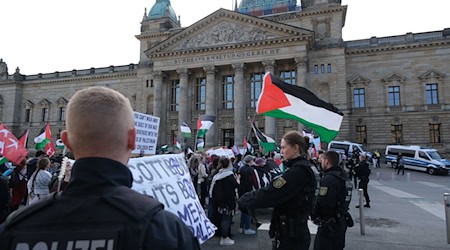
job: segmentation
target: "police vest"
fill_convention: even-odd
[[[99,195],[67,197],[54,194],[46,200],[19,211],[14,216],[10,216],[5,224],[5,232],[1,236],[2,248],[6,245],[8,249],[50,249],[54,250],[67,249],[141,249],[143,245],[147,226],[157,212],[163,209],[163,205],[155,200],[137,193],[123,186],[105,188],[105,192]]]
[[[327,173],[327,175],[330,175],[336,177],[341,183],[341,192],[338,192],[338,203],[337,216],[339,217],[345,215],[349,209],[349,205],[351,201],[352,195],[353,185],[351,181],[348,177],[346,173],[342,172],[337,173],[336,171],[332,171]]]

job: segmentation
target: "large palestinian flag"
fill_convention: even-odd
[[[212,126],[215,119],[215,116],[207,115],[203,115],[199,117],[197,124],[197,138],[204,138],[207,132],[211,126]]]
[[[191,130],[187,123],[186,122],[182,122],[182,125],[180,127],[181,132],[184,138],[191,138]]]
[[[55,147],[52,141],[52,137],[49,123],[48,122],[45,126],[34,140],[36,149],[41,150],[43,150],[50,158],[55,152]]]
[[[314,130],[324,142],[329,142],[336,137],[340,128],[343,118],[343,113],[331,104],[326,102],[319,98],[312,92],[305,88],[285,83],[271,74],[267,72],[264,77],[263,88],[257,103],[257,113],[260,114],[277,118],[296,120]]]

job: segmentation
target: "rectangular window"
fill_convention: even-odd
[[[180,87],[179,80],[173,80],[171,83],[171,93],[170,106],[170,110],[173,111],[179,111],[179,103],[180,91]]]
[[[25,122],[31,122],[31,109],[26,109],[25,114]]]
[[[63,107],[60,107],[59,114],[59,121],[65,121],[65,109],[67,108]]]
[[[146,88],[150,87],[149,86],[149,80],[146,80]]]
[[[234,129],[223,129],[223,141],[222,145],[228,147],[230,147],[234,145]]]
[[[223,104],[223,109],[233,109],[234,95],[233,84],[234,86],[234,77],[232,76],[225,76],[223,79],[223,100],[222,98]]]
[[[430,136],[430,142],[433,143],[441,143],[441,124],[429,124]]]
[[[292,85],[296,85],[296,72],[295,70],[291,70],[289,71],[281,71],[280,74],[280,79],[285,82]]]
[[[355,88],[353,92],[354,100],[354,108],[364,108],[365,106],[365,89],[363,88]]]
[[[195,103],[196,110],[205,110],[206,106],[205,104],[206,102],[206,78],[198,78],[196,84],[196,105]]]
[[[398,86],[390,86],[392,87],[388,87],[388,105],[391,106],[400,106],[400,87]]]
[[[324,74],[325,72],[325,65],[323,64],[321,64],[321,74]]]
[[[48,108],[42,108],[42,117],[41,121],[43,122],[48,121]]]
[[[434,84],[426,84],[426,104],[430,105],[434,104],[438,104],[438,84],[436,83],[432,83]]]
[[[332,73],[332,71],[331,64],[327,64],[327,73]]]
[[[366,126],[364,125],[357,125],[356,128],[356,142],[362,144],[366,144],[367,142],[367,133]]]
[[[318,73],[318,65],[314,65],[314,74],[317,75]]]
[[[402,125],[391,125],[391,129],[392,141],[393,144],[401,144],[402,142]]]
[[[251,74],[250,84],[251,86],[251,107],[254,108],[256,107],[256,104],[261,92],[262,88],[262,84],[264,73],[253,73],[255,74]]]

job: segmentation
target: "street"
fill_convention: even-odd
[[[450,193],[450,176],[432,176],[422,172],[405,170],[405,176],[395,174],[393,169],[384,165],[381,169],[372,170],[368,190],[371,201],[371,208],[365,208],[365,235],[360,234],[360,223],[359,209],[355,208],[359,201],[358,190],[354,189],[350,210],[355,223],[354,227],[348,229],[346,236],[346,249],[388,249],[392,250],[403,249],[450,249],[450,244],[447,244],[443,193]],[[238,233],[240,214],[236,214],[232,228],[233,239],[237,242],[234,246],[223,247],[219,245],[220,237],[214,237],[202,245],[202,249],[257,249],[262,250],[271,249],[271,241],[268,236],[268,223],[270,219],[270,210],[257,210],[257,219],[264,223],[257,231],[257,235],[245,235]],[[313,239],[317,229],[314,224],[310,223],[310,229]],[[377,180],[377,171],[380,175]],[[407,173],[410,173],[409,181]]]

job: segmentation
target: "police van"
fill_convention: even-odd
[[[450,161],[445,159],[441,158],[437,150],[432,148],[412,145],[408,146],[394,145],[387,145],[385,153],[386,163],[391,165],[392,168],[397,168],[397,157],[401,152],[403,159],[405,170],[406,168],[415,170],[424,171],[431,175],[436,174],[448,174],[450,167]]]
[[[348,153],[348,157],[353,157],[353,153],[356,151],[360,151],[360,154],[364,154],[366,155],[368,159],[372,156],[370,152],[367,152],[366,147],[361,144],[356,143],[348,141],[331,141],[328,145],[328,150],[335,151],[339,153],[340,154],[344,154],[346,150]]]

